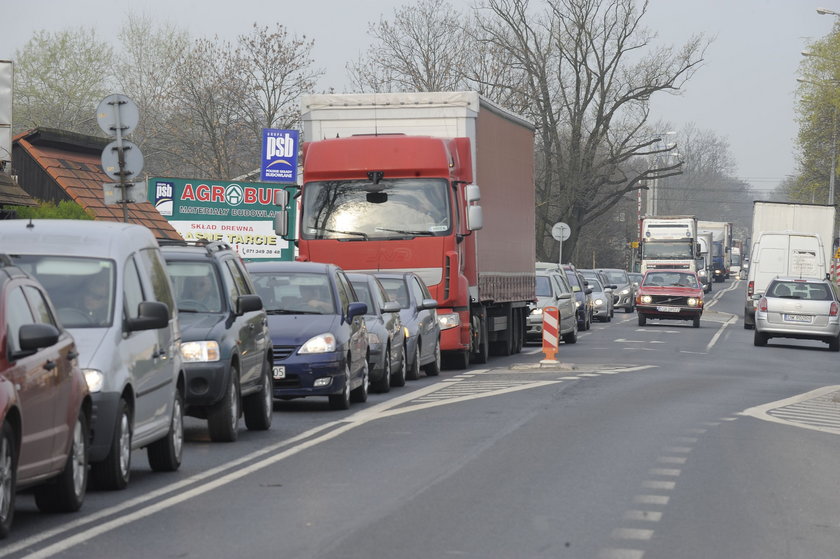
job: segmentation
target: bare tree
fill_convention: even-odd
[[[182,161],[170,151],[171,143],[167,138],[178,131],[170,128],[170,118],[175,109],[175,93],[178,82],[177,70],[182,57],[189,47],[189,38],[186,31],[178,29],[170,24],[156,25],[148,15],[129,14],[120,34],[122,49],[116,57],[113,72],[122,92],[137,103],[140,113],[140,121],[131,138],[143,151],[146,163],[146,173],[153,175],[170,175],[176,173]]]
[[[638,157],[667,151],[647,128],[650,96],[659,92],[678,91],[699,65],[707,42],[700,36],[693,37],[680,49],[651,46],[653,35],[640,25],[648,3],[638,8],[633,0],[547,0],[545,11],[533,13],[528,0],[489,0],[482,25],[484,39],[513,55],[524,79],[510,85],[530,100],[531,116],[538,126],[539,200],[537,223],[538,256],[545,259],[556,253],[556,243],[550,240],[549,231],[555,221],[564,221],[570,225],[573,234],[563,247],[573,253],[581,228],[619,203],[626,194],[643,187],[642,181],[656,176],[663,177],[679,173],[680,164],[649,167]]]
[[[93,29],[78,28],[52,33],[41,31],[36,32],[23,48],[15,54],[15,67],[14,128],[16,132],[40,126],[58,128],[87,134],[100,133],[96,122],[95,111],[98,102],[109,93],[108,88],[112,50],[107,44],[97,39]]]

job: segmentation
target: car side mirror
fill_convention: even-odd
[[[613,290],[617,289],[617,285],[609,285],[606,287]]]
[[[418,310],[429,309],[434,309],[438,307],[437,300],[429,298],[430,299],[423,299],[418,307]]]
[[[384,313],[395,313],[399,312],[401,307],[398,302],[393,301],[389,301],[384,303],[381,307],[381,311]]]
[[[259,295],[253,294],[246,294],[238,297],[236,301],[236,307],[235,311],[237,315],[242,315],[246,313],[262,310],[263,306],[262,300]]]
[[[348,323],[352,321],[355,317],[365,315],[368,311],[366,303],[356,302],[351,302],[348,306],[346,315],[346,319]]]
[[[39,349],[55,345],[58,341],[60,333],[56,327],[50,324],[37,323],[35,324],[28,324],[20,326],[18,337],[21,350],[12,354],[12,359],[15,360],[34,354]]]
[[[138,304],[138,317],[126,319],[126,330],[130,332],[164,328],[168,326],[170,318],[169,308],[165,303],[154,301],[145,301]]]
[[[588,295],[590,295],[592,293],[592,289],[587,287],[585,290],[585,294]]]

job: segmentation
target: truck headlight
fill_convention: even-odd
[[[460,318],[459,314],[455,313],[438,314],[437,319],[439,324],[440,330],[444,330],[449,329],[456,327],[460,325]]]
[[[532,310],[531,309],[530,315],[533,316],[538,316],[543,314],[543,309],[541,308],[536,308]]]
[[[303,344],[298,351],[299,354],[312,354],[333,352],[336,351],[336,337],[331,333],[325,333],[313,337]]]
[[[641,295],[640,301],[644,304],[650,304],[652,301],[652,297],[649,295],[643,295],[642,297]]]
[[[180,347],[182,357],[185,362],[212,362],[219,361],[220,357],[219,344],[215,341],[193,341],[189,342],[183,342]]]
[[[93,369],[82,369],[86,382],[91,393],[95,393],[101,391],[104,381],[104,375],[101,370]]]

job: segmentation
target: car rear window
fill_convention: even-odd
[[[767,294],[772,297],[825,301],[833,299],[829,286],[824,283],[815,283],[796,281],[774,281],[767,290]]]

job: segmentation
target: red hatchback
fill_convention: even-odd
[[[88,471],[87,460],[91,403],[85,378],[78,365],[74,339],[60,325],[46,292],[38,282],[14,266],[5,255],[0,254],[0,538],[7,536],[12,523],[16,490],[33,487],[36,504],[40,510],[48,512],[68,512],[80,509],[86,492]]]
[[[648,319],[666,319],[692,321],[695,328],[699,328],[700,320],[703,310],[703,290],[695,273],[684,270],[657,269],[646,272],[636,294],[636,310],[638,317],[638,324],[643,327]]]

